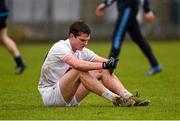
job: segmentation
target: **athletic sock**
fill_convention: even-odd
[[[77,101],[75,95],[68,105],[71,106],[78,106],[79,104]]]
[[[21,56],[18,56],[14,58],[15,61],[17,66],[24,66],[26,64],[24,64],[22,59]]]
[[[107,89],[102,93],[102,96],[108,100],[113,101],[114,96],[115,97],[119,97],[120,96],[112,92]]]
[[[121,94],[121,96],[127,99],[133,95],[128,91],[129,90],[124,89]]]

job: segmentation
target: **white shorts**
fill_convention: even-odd
[[[39,91],[42,97],[43,102],[45,106],[77,106],[78,104],[76,100],[75,95],[69,104],[67,104],[65,100],[64,99],[64,98],[61,93],[59,85],[59,80],[54,86],[50,87],[42,88],[38,88]]]

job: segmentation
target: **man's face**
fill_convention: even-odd
[[[72,33],[70,36],[71,41],[72,39],[71,44],[73,51],[80,50],[81,50],[87,45],[89,40],[90,40],[90,36],[88,34],[84,33],[79,33],[79,35],[75,37]]]

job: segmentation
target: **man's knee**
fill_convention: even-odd
[[[81,71],[77,70],[78,69],[69,68],[65,73],[64,77],[71,78],[79,78],[80,76]]]
[[[88,77],[87,76],[89,75],[89,72],[86,72],[80,71],[79,75],[80,79],[84,79]]]
[[[85,79],[89,77],[89,76],[97,79],[97,80],[101,80],[103,76],[109,74],[108,71],[107,71],[103,69],[99,70],[95,70],[86,72],[81,72],[80,75],[80,79]]]
[[[78,70],[73,68],[69,68],[65,73],[69,73],[68,72],[79,74],[81,71]]]
[[[102,78],[104,76],[106,76],[110,75],[109,71],[107,70],[102,70],[101,73]]]

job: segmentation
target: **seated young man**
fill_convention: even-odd
[[[42,66],[39,84],[38,88],[45,106],[73,106],[77,105],[91,92],[92,92],[112,102],[116,106],[133,106],[135,105],[140,106],[144,106],[149,104],[150,100],[142,100],[138,97],[134,96],[125,88],[117,77],[114,74],[110,75],[109,70],[115,69],[117,64],[117,60],[113,58],[108,60],[96,54],[90,50],[85,47],[88,43],[90,39],[90,35],[91,31],[88,25],[80,21],[78,21],[73,23],[70,27],[69,32],[69,38],[66,40],[61,40],[53,45],[48,53],[46,58]],[[102,84],[100,81],[98,80],[102,80]]]

